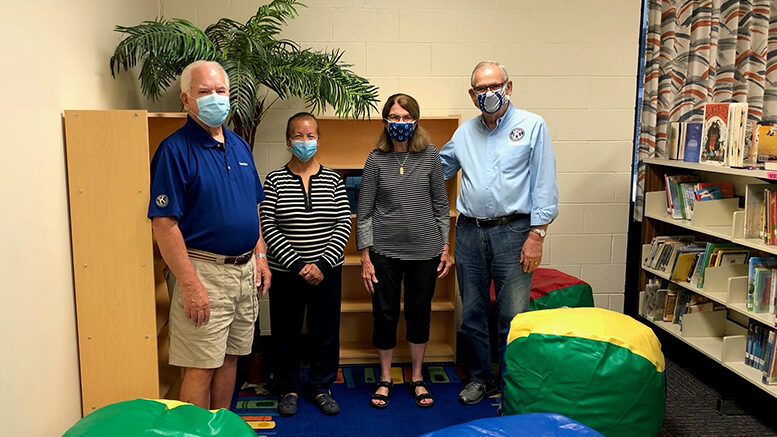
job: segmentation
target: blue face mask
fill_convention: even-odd
[[[297,157],[300,161],[305,162],[309,160],[314,156],[317,151],[317,140],[312,140],[303,141],[295,140],[291,140],[291,151],[294,156]]]
[[[415,126],[415,122],[388,122],[388,133],[390,138],[396,141],[401,142],[407,141],[413,134]]]
[[[502,89],[497,91],[488,91],[477,95],[477,99],[479,107],[483,112],[490,114],[496,113],[510,98],[504,92],[505,88],[503,86]]]
[[[224,95],[214,93],[196,99],[198,110],[197,118],[208,126],[215,128],[222,125],[226,119],[230,109],[229,97]]]

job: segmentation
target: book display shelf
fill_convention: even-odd
[[[777,386],[767,385],[762,382],[762,372],[745,364],[748,325],[753,319],[771,328],[775,328],[775,316],[770,313],[757,313],[747,310],[748,264],[735,264],[709,267],[705,270],[702,288],[691,282],[672,280],[669,272],[650,268],[643,260],[641,264],[640,285],[640,306],[644,305],[642,297],[649,278],[657,278],[704,297],[725,307],[725,311],[685,313],[680,324],[642,317],[650,324],[666,332],[742,377],[747,381],[777,398]],[[777,255],[777,245],[768,245],[758,238],[745,238],[745,210],[741,208],[739,198],[704,201],[695,204],[691,221],[675,219],[667,212],[667,198],[664,185],[664,175],[695,174],[705,181],[729,181],[733,183],[735,194],[743,197],[749,184],[764,184],[771,175],[767,171],[730,168],[671,160],[650,158],[645,160],[646,170],[644,218],[642,225],[642,260],[649,259],[652,239],[657,236],[693,235],[696,240],[717,243],[732,243],[749,250],[751,256],[764,256]]]
[[[352,232],[345,250],[342,285],[340,363],[346,364],[376,363],[380,360],[377,351],[372,345],[372,312],[371,297],[362,284],[360,256],[355,246],[355,214],[352,214]],[[383,127],[383,120],[347,120],[323,117],[318,120],[322,145],[319,149],[317,157],[322,164],[337,171],[342,177],[360,176],[365,161]],[[447,276],[438,281],[432,305],[430,339],[427,345],[425,360],[431,362],[454,361],[456,356],[456,345],[455,341],[457,300],[456,293],[455,267],[452,266]],[[460,116],[424,117],[418,122],[428,133],[433,144],[439,149],[450,139],[460,122]],[[455,204],[458,191],[458,175],[446,182],[450,213],[450,255],[454,250],[455,220],[456,215]],[[406,362],[410,361],[409,346],[405,340],[404,321],[401,319],[397,336],[398,344],[393,356],[394,362]]]

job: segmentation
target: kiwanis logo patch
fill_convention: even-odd
[[[510,133],[510,139],[513,141],[518,141],[523,138],[524,134],[524,130],[521,128],[514,128]]]
[[[161,194],[156,197],[156,198],[155,202],[158,207],[163,208],[169,205],[169,199],[167,195],[165,194]]]

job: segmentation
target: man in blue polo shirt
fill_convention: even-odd
[[[555,174],[555,160],[547,127],[543,119],[535,114],[514,108],[509,101],[513,86],[505,67],[495,61],[485,61],[476,65],[472,73],[469,94],[473,102],[481,111],[481,115],[462,124],[441,151],[445,180],[462,171],[461,190],[457,200],[457,208],[460,214],[457,220],[455,254],[457,277],[463,305],[462,330],[466,348],[465,356],[472,380],[459,395],[460,403],[475,404],[497,391],[498,379],[492,373],[488,323],[490,296],[490,284],[493,279],[498,310],[499,356],[503,356],[509,324],[515,315],[528,309],[532,271],[540,265],[546,228],[558,214],[558,192]]]
[[[181,78],[181,100],[188,113],[186,124],[161,143],[151,162],[151,196],[148,214],[162,256],[168,267],[166,273],[171,294],[169,363],[184,368],[179,399],[207,409],[229,408],[235,382],[237,357],[250,353],[258,310],[257,292],[262,296],[270,286],[270,274],[259,224],[258,207],[264,195],[249,146],[243,139],[222,126],[229,111],[229,77],[217,62],[197,61],[184,68]]]

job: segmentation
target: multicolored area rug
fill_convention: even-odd
[[[377,365],[344,366],[339,369],[337,382],[332,386],[331,393],[341,406],[341,413],[336,416],[325,416],[303,395],[298,402],[298,413],[292,417],[282,417],[277,414],[278,396],[270,394],[264,384],[244,384],[236,392],[231,410],[239,415],[254,428],[259,436],[372,436],[415,436],[449,426],[477,419],[496,416],[499,399],[498,395],[487,399],[475,406],[466,406],[457,401],[458,394],[468,380],[466,369],[448,364],[425,364],[423,376],[435,400],[435,406],[427,410],[417,407],[404,382],[410,380],[410,364],[393,366],[394,391],[387,409],[381,410],[371,408],[369,400],[380,372]],[[306,381],[307,374],[304,368],[302,378]]]

